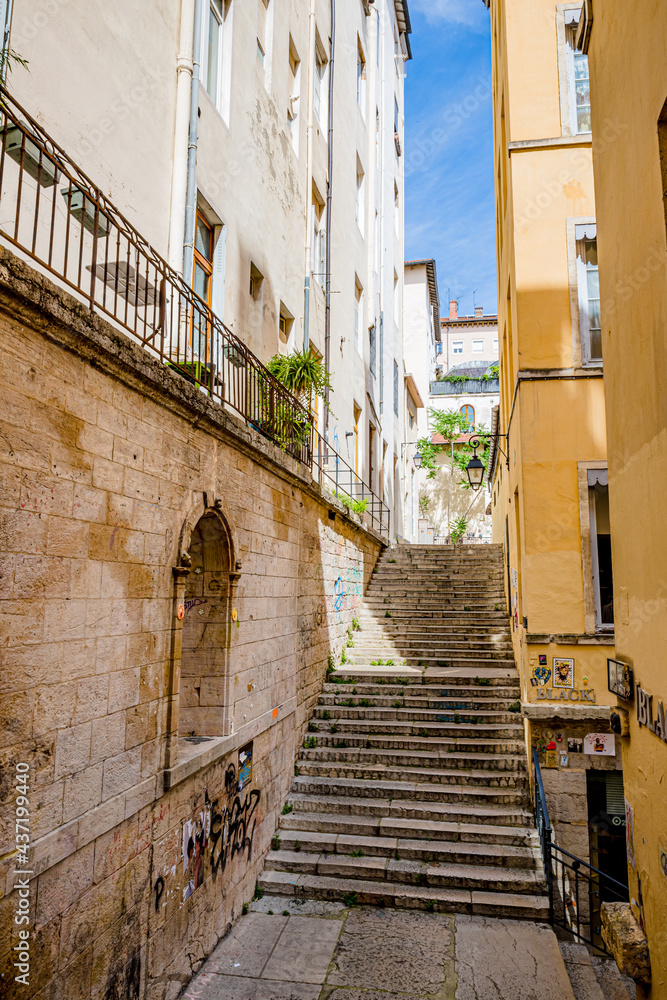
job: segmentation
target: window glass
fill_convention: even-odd
[[[483,353],[484,347],[484,340],[473,340],[472,345],[472,351],[475,353]]]
[[[471,429],[474,427],[475,415],[474,409],[472,405],[463,405],[460,409],[460,414],[462,418],[463,426],[462,430],[466,428]]]
[[[463,354],[463,341],[454,341],[452,346],[454,354]]]
[[[221,29],[223,17],[222,0],[211,0],[209,11],[208,49],[206,56],[207,69],[206,78],[206,89],[213,100],[217,102],[219,86],[219,72]]]
[[[590,86],[588,62],[588,56],[575,50],[574,57],[574,69],[575,101],[578,132],[591,132]]]

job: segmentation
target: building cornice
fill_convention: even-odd
[[[527,150],[542,150],[566,147],[592,147],[592,133],[584,133],[584,134],[573,136],[565,136],[514,141],[508,143],[508,152],[511,156],[512,153]]]

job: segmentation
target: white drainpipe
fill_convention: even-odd
[[[179,47],[176,65],[176,99],[174,129],[173,164],[170,203],[168,258],[170,266],[180,273],[183,263],[183,248],[185,228],[185,215],[188,157],[188,137],[191,97],[193,38],[195,0],[182,0]]]

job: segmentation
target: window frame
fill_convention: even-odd
[[[459,354],[464,354],[464,344],[463,340],[452,341],[452,355]]]
[[[202,17],[201,34],[200,80],[204,90],[225,122],[228,123],[230,109],[231,63],[232,0],[221,0],[221,10],[218,12],[215,0],[208,0],[208,17]],[[208,83],[209,61],[209,27],[212,16],[217,21],[218,31],[216,82],[215,92],[211,93]]]
[[[590,319],[588,309],[588,272],[580,252],[580,245],[585,231],[589,233],[594,232],[597,240],[596,220],[592,216],[566,219],[566,234],[568,258],[568,272],[570,291],[570,299],[573,367],[578,368],[603,368],[603,359],[592,357],[590,341]]]
[[[592,543],[597,539],[596,522],[597,517],[594,506],[594,488],[589,485],[590,473],[602,473],[608,477],[607,461],[578,461],[578,483],[581,545],[584,603],[585,635],[602,635],[613,637],[615,627],[613,623],[602,623],[599,588],[599,569],[597,561],[597,545]]]
[[[461,432],[463,433],[469,433],[474,430],[475,422],[475,407],[471,404],[468,403],[460,405],[459,409],[459,414],[466,420],[467,430]],[[467,410],[472,413],[472,419],[469,418]]]
[[[357,103],[363,118],[366,119],[367,87],[367,62],[360,37],[357,34],[357,52],[356,85]]]
[[[591,135],[591,130],[580,130],[578,124],[576,97],[575,65],[576,43],[577,26],[582,15],[582,3],[580,2],[570,3],[557,9],[556,18],[560,106],[561,132],[562,136]],[[590,70],[589,72],[589,102],[590,100]],[[580,54],[586,58],[585,53]]]
[[[478,339],[472,339],[471,353],[477,353],[484,354],[484,339]],[[475,345],[480,345],[478,347]]]

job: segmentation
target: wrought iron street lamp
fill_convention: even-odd
[[[469,442],[473,449],[473,455],[466,467],[466,473],[470,484],[473,489],[478,490],[482,485],[485,472],[485,467],[483,463],[477,455],[477,449],[481,443],[479,438],[475,437]]]

